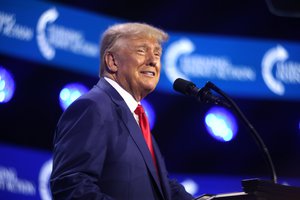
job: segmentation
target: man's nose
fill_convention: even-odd
[[[150,66],[153,66],[154,67],[158,65],[159,60],[160,59],[156,57],[154,53],[149,53],[148,56],[147,60],[147,64]]]

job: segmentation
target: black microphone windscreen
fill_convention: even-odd
[[[173,85],[173,89],[178,92],[182,93],[186,95],[191,95],[191,89],[195,87],[195,84],[189,81],[179,78],[178,78],[174,81]]]

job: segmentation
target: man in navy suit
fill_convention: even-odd
[[[102,35],[100,55],[101,59],[100,80],[90,91],[76,100],[62,115],[57,126],[54,140],[53,167],[50,183],[53,199],[112,200],[188,200],[194,199],[177,181],[169,179],[164,161],[153,136],[152,140],[155,162],[152,157],[144,138],[136,115],[134,111],[144,97],[154,90],[159,80],[161,67],[162,43],[168,39],[168,35],[163,31],[147,24],[137,23],[122,23],[108,28]]]

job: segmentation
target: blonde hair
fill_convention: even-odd
[[[107,52],[112,51],[114,47],[115,47],[117,42],[120,38],[139,37],[145,37],[152,38],[156,39],[158,43],[162,44],[163,42],[167,41],[168,37],[168,34],[162,30],[154,27],[150,25],[143,23],[123,23],[121,24],[117,24],[110,27],[102,34],[101,42],[100,55],[101,64],[100,65],[100,77],[104,74],[106,66],[105,60],[104,58]]]

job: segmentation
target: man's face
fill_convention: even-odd
[[[161,45],[154,39],[149,38],[135,39],[124,39],[119,40],[118,46],[113,54],[114,56],[115,63],[117,67],[117,71],[115,75],[116,81],[138,101],[154,90],[159,80],[161,67],[161,62],[160,62],[162,51]]]

